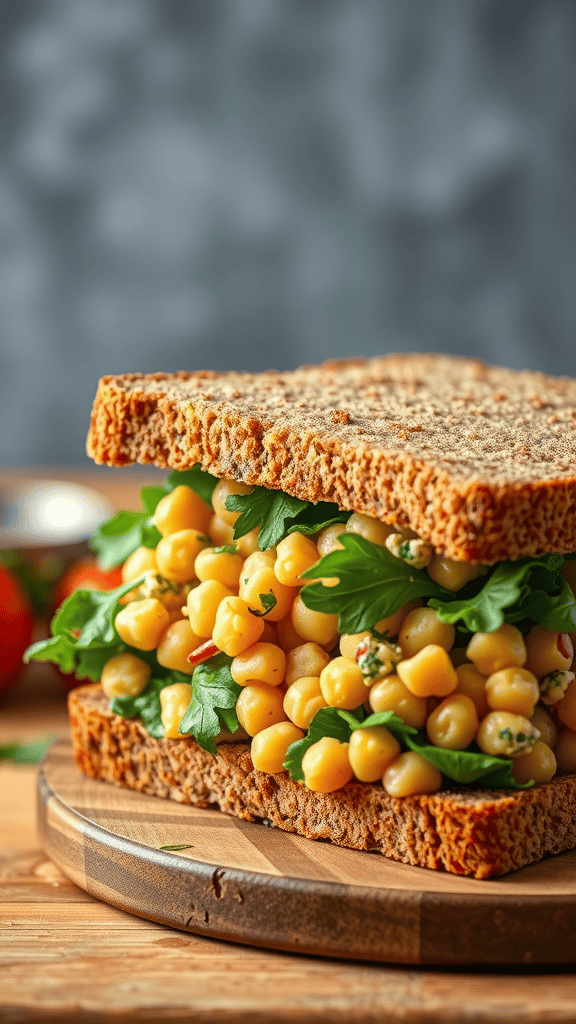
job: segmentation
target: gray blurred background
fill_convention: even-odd
[[[204,368],[282,369],[339,355],[415,349],[470,353],[504,364],[575,374],[576,270],[576,3],[568,0],[0,0],[0,465],[83,464],[85,432],[97,378],[105,373]]]

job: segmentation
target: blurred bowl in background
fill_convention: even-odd
[[[11,483],[5,486],[0,480],[0,547],[24,550],[68,549],[72,546],[83,546],[99,525],[113,514],[114,508],[103,495],[90,488],[67,482],[47,480],[32,480],[21,484]]]

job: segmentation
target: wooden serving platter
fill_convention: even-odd
[[[47,854],[75,884],[103,901],[144,918],[190,932],[273,949],[368,961],[435,965],[572,964],[576,962],[576,851],[554,857],[506,876],[483,881],[398,864],[377,854],[348,850],[228,816],[219,811],[196,808],[123,789],[85,777],[76,769],[70,742],[62,741],[53,746],[40,768],[38,787],[40,835]],[[188,846],[177,853],[161,850],[161,846]]]

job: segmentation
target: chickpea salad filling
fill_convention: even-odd
[[[30,647],[26,658],[51,661],[78,678],[100,682],[114,713],[127,718],[139,717],[150,736],[177,740],[189,736],[214,755],[220,742],[250,741],[254,768],[271,774],[285,773],[315,792],[335,792],[352,780],[380,785],[395,798],[461,786],[516,789],[549,782],[557,773],[576,771],[576,689],[573,660],[576,625],[576,556],[555,554],[484,566],[450,560],[412,532],[326,502],[312,504],[279,491],[216,478],[197,466],[185,472],[171,471],[164,487],[144,487],[140,512],[120,512],[98,529],[90,544],[105,567],[122,566],[123,585],[112,591],[78,590],[63,603],[51,623],[51,637]]]

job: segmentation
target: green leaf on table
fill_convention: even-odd
[[[14,764],[27,765],[31,765],[39,763],[49,747],[55,741],[55,736],[46,736],[26,743],[18,741],[4,742],[0,743],[0,761],[6,761]]]
[[[193,848],[193,844],[175,844],[173,845],[165,845],[158,848],[159,850],[171,852],[177,852],[192,848]]]
[[[191,702],[180,724],[180,731],[183,735],[192,734],[202,748],[213,754],[217,753],[215,739],[223,728],[233,733],[240,728],[234,708],[242,688],[233,680],[230,670],[232,658],[220,652],[194,669],[191,685]]]
[[[306,579],[337,576],[339,583],[330,587],[317,583],[303,587],[301,593],[303,603],[310,609],[339,616],[338,632],[355,634],[372,627],[381,619],[390,616],[412,598],[443,597],[449,593],[433,581],[425,571],[413,568],[394,556],[384,547],[373,543],[354,533],[342,533],[338,539],[343,548],[332,551],[301,576]]]

